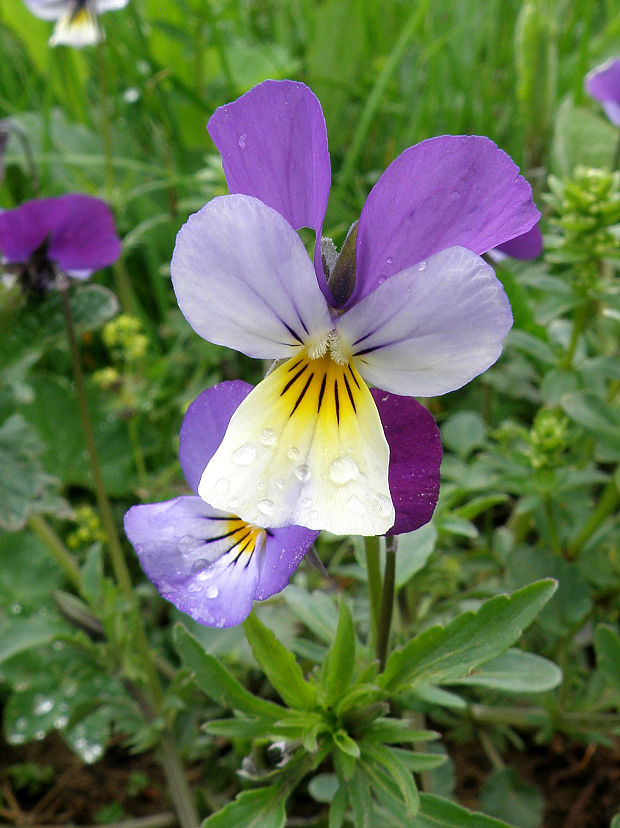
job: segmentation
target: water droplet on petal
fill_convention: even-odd
[[[209,567],[209,561],[203,558],[199,558],[192,563],[191,568],[191,573],[197,574],[202,572]]]
[[[252,443],[247,442],[233,452],[231,457],[232,461],[239,465],[249,465],[253,463],[256,457],[256,446]]]
[[[427,267],[427,261],[425,260],[418,264],[417,269],[419,271],[424,271]]]
[[[239,136],[238,141],[238,146],[242,149],[246,148],[246,143],[247,135],[243,134]]]
[[[224,494],[228,491],[229,485],[229,481],[225,478],[220,478],[216,483],[215,487],[216,493],[220,494]]]
[[[239,499],[236,497],[231,497],[228,502],[228,506],[231,510],[235,510],[239,505]]]
[[[452,199],[456,200],[460,198],[461,194],[460,191],[456,190],[451,193],[451,195]]]
[[[393,264],[393,257],[389,256],[387,257],[386,258],[386,263],[389,265]]]
[[[351,512],[356,515],[360,515],[365,513],[366,509],[365,505],[357,498],[352,497],[347,500],[346,505]]]
[[[359,473],[359,469],[354,459],[348,455],[343,455],[332,462],[329,467],[328,474],[331,481],[337,485],[343,485],[354,479]]]
[[[386,280],[387,277],[383,274],[378,277],[377,282],[379,285],[383,284]]]
[[[312,505],[312,500],[309,498],[302,498],[300,502],[301,507],[305,509],[309,509]]]
[[[295,447],[291,447],[288,451],[287,454],[288,458],[293,460],[298,458],[300,454],[300,453],[299,449]]]
[[[273,445],[277,440],[277,436],[276,432],[272,429],[263,429],[261,440],[262,443],[267,446]]]
[[[266,489],[266,483],[262,481],[260,482],[258,482],[256,486],[257,490],[261,491]]]
[[[309,479],[311,475],[310,467],[306,464],[302,464],[295,469],[295,476],[301,483]]]
[[[387,517],[391,514],[392,508],[392,503],[390,499],[382,495],[377,495],[377,501],[374,507],[377,512],[383,517]]]
[[[274,509],[274,504],[272,500],[268,499],[265,499],[258,502],[257,507],[258,511],[262,514],[266,516],[272,516]]]
[[[213,599],[217,597],[219,593],[219,590],[217,586],[213,585],[210,585],[205,591],[205,595],[206,593],[207,598]]]
[[[286,484],[285,483],[284,479],[280,478],[276,480],[276,486],[278,489],[282,490],[284,489]]]

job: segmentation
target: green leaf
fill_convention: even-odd
[[[496,771],[487,778],[481,792],[480,804],[483,809],[492,816],[500,817],[508,813],[513,823],[521,828],[540,828],[543,822],[545,804],[544,799],[540,791],[536,786],[524,783],[513,768],[507,767]]]
[[[221,810],[203,821],[202,828],[248,828],[284,828],[286,820],[285,803],[286,798],[280,785],[243,792]]]
[[[49,482],[49,478],[44,472],[39,459],[44,447],[31,425],[19,414],[13,414],[0,427],[0,527],[12,531],[17,531],[24,526],[30,514]]]
[[[561,406],[571,419],[588,431],[601,443],[616,451],[620,451],[620,411],[593,392],[587,391],[564,395],[560,401]]]
[[[342,824],[343,824],[347,805],[347,794],[345,785],[340,784],[333,798],[330,809],[329,814],[328,828],[341,828]]]
[[[175,645],[184,665],[193,672],[198,687],[209,697],[226,707],[237,710],[249,715],[259,716],[272,720],[280,719],[286,712],[284,708],[255,696],[248,692],[226,669],[220,661],[205,652],[198,641],[188,632],[182,624],[178,623],[174,630]]]
[[[571,176],[577,164],[600,168],[611,168],[618,131],[604,119],[593,114],[584,108],[576,107],[570,99],[566,99],[559,108],[555,122],[552,150],[553,169],[563,176]]]
[[[338,778],[333,774],[323,773],[312,778],[308,785],[308,791],[315,801],[326,803],[332,802],[339,788]]]
[[[245,632],[257,662],[268,678],[270,682],[286,704],[291,707],[305,709],[314,707],[316,703],[316,689],[305,680],[300,667],[293,654],[286,649],[278,640],[272,631],[259,621],[255,613],[251,613],[243,624]]]
[[[442,443],[462,457],[466,457],[476,449],[484,446],[486,442],[486,426],[483,419],[478,413],[470,411],[461,411],[449,417],[441,427]]]
[[[391,749],[382,745],[364,743],[363,752],[367,763],[372,762],[383,766],[397,785],[401,793],[408,816],[413,817],[418,812],[420,805],[420,800],[416,785],[412,774],[402,762],[398,753]]]
[[[606,679],[613,687],[618,692],[620,692],[620,637],[614,629],[607,625],[599,624],[596,628],[594,636],[594,643],[597,660],[597,666],[604,675]]]
[[[420,812],[412,822],[411,828],[515,828],[515,826],[477,812],[471,812],[451,801],[435,795],[422,793],[420,796],[421,802]]]
[[[392,743],[419,742],[423,742],[439,738],[439,733],[432,731],[412,728],[406,719],[379,718],[374,721],[371,726],[364,734],[364,742],[373,741],[377,741],[387,744]]]
[[[524,652],[518,649],[509,649],[504,653],[481,666],[468,676],[454,680],[452,684],[487,687],[511,693],[534,693],[543,692],[557,687],[562,682],[562,672],[554,663],[540,656]]]
[[[291,583],[282,594],[289,607],[299,620],[320,639],[330,646],[333,642],[336,632],[338,621],[338,613],[333,602],[325,592],[318,590],[310,593]]]
[[[0,533],[0,605],[7,607],[16,615],[39,611],[50,604],[50,593],[63,584],[62,571],[45,546],[35,535],[28,531],[16,533]]]
[[[249,719],[248,718],[233,718],[207,721],[201,728],[203,731],[212,735],[233,739],[247,740],[266,736],[270,729],[269,722],[265,722],[264,719]]]
[[[353,740],[344,729],[340,728],[333,733],[333,740],[335,745],[344,753],[356,759],[360,757],[360,748],[356,741]]]
[[[55,618],[51,618],[47,615],[43,616],[36,615],[30,617],[10,619],[3,623],[0,629],[0,663],[26,650],[49,644],[61,634],[66,634],[70,629],[66,624]]]
[[[398,549],[396,557],[395,583],[397,590],[401,588],[419,571],[424,567],[435,548],[437,537],[437,530],[431,522],[416,530],[398,537]]]
[[[356,639],[353,619],[345,598],[341,596],[340,600],[339,617],[336,635],[326,657],[323,668],[323,672],[328,699],[333,700],[339,697],[348,690],[355,663]]]
[[[353,811],[355,828],[372,828],[374,809],[367,777],[359,768],[347,782],[347,790],[349,802]]]
[[[556,589],[557,584],[551,580],[543,580],[519,590],[511,595],[499,595],[485,602],[476,613],[468,612],[458,617],[445,627],[432,627],[413,639],[401,649],[393,652],[388,661],[385,672],[378,679],[379,685],[392,691],[423,682],[440,684],[466,676],[477,666],[490,660],[500,654],[519,638],[524,628],[530,624]]]

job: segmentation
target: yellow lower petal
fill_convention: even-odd
[[[252,391],[235,412],[220,446],[203,473],[199,488],[199,495],[214,507],[234,512],[247,522],[261,526],[299,525],[344,534],[376,535],[386,532],[394,523],[394,510],[388,486],[389,449],[375,404],[368,388],[351,363],[338,363],[328,354],[312,359],[305,350],[275,370]]]

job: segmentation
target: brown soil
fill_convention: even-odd
[[[524,751],[511,750],[501,757],[507,765],[514,767],[522,780],[539,787],[547,803],[543,828],[609,828],[610,822],[620,809],[620,745],[614,749],[599,746],[570,743],[558,735],[548,744],[541,746],[529,743]],[[460,802],[473,810],[479,807],[479,793],[486,778],[492,769],[490,761],[479,746],[471,744],[463,746],[452,746],[449,751],[455,763],[457,775],[457,795]],[[511,815],[505,814],[508,821]]]

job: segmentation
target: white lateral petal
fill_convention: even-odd
[[[351,348],[356,366],[366,380],[380,388],[400,395],[433,396],[457,389],[491,366],[499,357],[504,339],[512,324],[512,313],[504,289],[491,268],[479,257],[463,247],[451,247],[432,256],[426,261],[392,276],[342,316],[338,323],[338,332]]]
[[[50,46],[65,45],[80,48],[84,46],[93,45],[99,42],[103,37],[102,31],[99,29],[96,18],[90,7],[85,6],[76,12],[72,11],[59,18],[49,41]]]
[[[351,366],[337,364],[328,355],[312,360],[302,353],[275,370],[252,391],[235,412],[220,446],[203,473],[197,493],[215,507],[233,511],[248,522],[270,527],[279,527],[293,524],[340,534],[376,535],[386,532],[393,525],[395,517],[388,484],[389,450],[375,404],[365,383]]]
[[[256,358],[288,358],[305,342],[330,330],[332,323],[326,302],[317,282],[313,265],[299,236],[279,213],[254,197],[238,194],[215,198],[190,218],[178,234],[171,267],[173,284],[181,311],[197,333],[209,341],[236,349]]]

